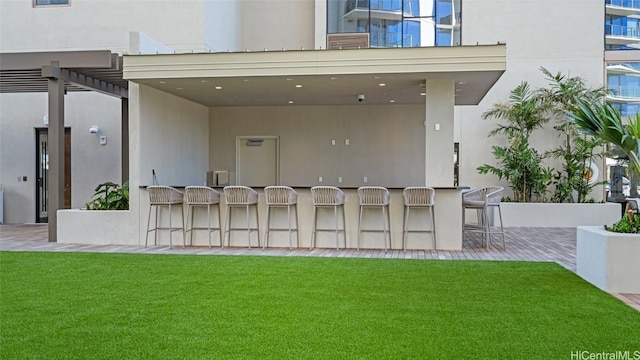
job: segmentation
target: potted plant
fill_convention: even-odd
[[[638,232],[640,221],[632,212],[628,212],[621,220],[610,226],[601,226],[577,227],[577,240],[576,269],[577,274],[605,291],[625,293],[640,293],[640,262],[637,257],[640,252],[640,236]],[[615,107],[603,101],[590,102],[580,99],[568,114],[572,122],[584,133],[603,140],[617,146],[629,158],[631,170],[640,175],[640,114],[625,123]]]

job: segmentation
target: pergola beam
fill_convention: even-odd
[[[93,77],[70,70],[50,65],[44,65],[42,68],[42,76],[48,78],[57,78],[76,85],[79,87],[94,91],[108,95],[124,98],[128,98],[128,91],[127,89],[103,80],[98,79]]]

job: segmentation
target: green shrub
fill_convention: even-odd
[[[621,220],[615,223],[611,226],[604,225],[605,230],[613,232],[622,233],[630,233],[635,234],[640,233],[640,216],[634,216],[633,213],[628,213],[623,216]]]
[[[98,185],[91,201],[85,204],[85,208],[88,210],[129,210],[129,189],[128,182],[126,182],[121,186],[118,184],[111,182],[107,182]]]

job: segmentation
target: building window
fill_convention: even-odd
[[[327,0],[327,34],[348,33],[369,33],[369,46],[377,48],[396,47],[451,46],[460,45],[461,7],[461,0]]]
[[[68,5],[70,4],[70,0],[34,0],[33,3],[35,7],[44,6]]]

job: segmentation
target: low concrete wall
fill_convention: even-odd
[[[505,227],[562,227],[595,226],[609,225],[618,221],[621,217],[621,209],[620,204],[614,203],[528,203],[502,202],[501,206],[503,221]]]
[[[130,211],[126,210],[86,210],[72,209],[70,210],[59,210],[57,213],[57,242],[64,243],[100,244],[137,245],[137,241],[132,243],[133,235],[130,217]]]
[[[640,234],[623,234],[606,231],[603,227],[587,226],[579,226],[577,232],[576,273],[589,282],[601,289],[608,292],[640,294],[640,261],[637,260],[640,253]]]

